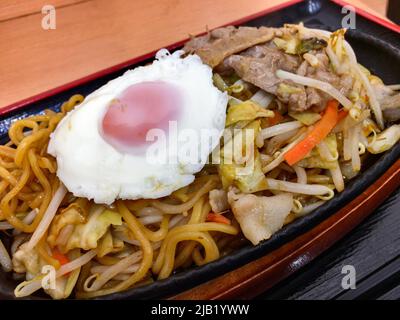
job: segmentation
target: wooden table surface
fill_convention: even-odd
[[[0,0],[0,108],[62,85],[178,41],[187,38],[189,34],[197,34],[205,31],[206,26],[214,28],[253,14],[270,7],[277,6],[287,1],[280,0],[162,0],[51,0]],[[44,15],[41,11],[42,7],[50,2],[56,9],[56,30],[45,30],[41,27]],[[381,1],[377,11],[370,9],[366,4],[373,0],[348,0],[349,3],[378,15],[383,11],[385,1]]]

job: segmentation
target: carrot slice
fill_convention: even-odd
[[[348,111],[344,109],[343,109],[339,111],[338,114],[338,118],[337,123],[338,123],[344,119],[348,115]]]
[[[207,215],[206,221],[210,222],[214,222],[219,223],[230,225],[231,223],[231,221],[227,218],[222,215],[223,214],[218,214],[211,212]]]
[[[330,100],[327,105],[325,112],[320,120],[315,124],[313,129],[309,132],[305,138],[297,144],[284,155],[284,158],[289,165],[292,165],[303,159],[310,151],[326,137],[335,126],[338,121],[338,107],[339,103],[335,100]]]
[[[55,248],[52,250],[52,254],[53,258],[59,261],[60,265],[63,265],[70,262],[69,258],[65,255],[60,252]]]
[[[269,126],[272,126],[277,124],[281,122],[284,118],[281,114],[280,112],[275,110],[276,111],[272,111],[274,112],[274,117],[270,118],[268,118],[268,122]]]

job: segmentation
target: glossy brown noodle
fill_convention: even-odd
[[[165,200],[118,201],[110,207],[118,211],[139,248],[126,257],[118,257],[114,255],[96,256],[91,261],[80,268],[80,274],[76,286],[76,297],[87,298],[118,292],[131,287],[138,282],[149,281],[151,272],[159,279],[167,278],[175,269],[195,263],[201,265],[219,258],[221,248],[227,245],[229,241],[221,241],[224,237],[220,234],[237,235],[239,227],[235,221],[233,225],[225,225],[220,223],[206,222],[207,215],[211,210],[208,199],[208,192],[221,184],[218,175],[204,172],[202,176],[198,177],[192,185],[176,192]],[[0,199],[0,221],[6,221],[23,234],[32,234],[38,226],[51,200],[61,183],[56,175],[57,165],[56,161],[47,151],[50,135],[65,115],[84,99],[81,95],[75,95],[63,104],[59,113],[47,109],[43,114],[15,121],[9,131],[10,142],[0,147]],[[60,262],[52,256],[52,251],[56,244],[56,240],[48,236],[51,226],[35,247],[42,260],[60,269]],[[164,213],[161,223],[145,226],[134,213],[143,207],[151,207]],[[96,205],[84,199],[78,199],[68,193],[57,213],[61,213],[62,209],[73,203],[80,207]],[[136,261],[137,269],[127,274],[119,280],[115,279],[116,275],[121,272],[121,268],[129,267],[132,261]],[[39,276],[33,280],[24,282],[17,287],[16,294],[23,296],[24,292],[33,281],[38,281],[42,278]],[[27,214],[34,208],[38,209],[36,216],[30,224],[23,221]],[[170,228],[170,219],[178,215],[182,216],[181,222]],[[94,274],[89,270],[93,262],[104,271]],[[85,255],[83,251],[77,254],[74,249],[72,256],[81,257]],[[127,246],[134,247],[127,243],[123,243]]]

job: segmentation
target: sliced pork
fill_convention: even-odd
[[[242,230],[246,238],[250,240],[255,245],[264,240],[268,239],[284,225],[284,221],[291,211],[293,203],[293,195],[288,193],[284,193],[274,196],[269,197],[263,196],[257,196],[253,194],[246,194],[238,193],[236,189],[231,189],[228,193],[228,201],[235,217],[239,223]]]

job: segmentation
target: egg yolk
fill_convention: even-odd
[[[104,139],[118,150],[123,151],[141,149],[152,142],[146,141],[146,136],[149,130],[157,128],[163,130],[167,134],[168,127],[170,121],[178,120],[182,109],[182,96],[179,88],[172,84],[160,81],[150,81],[135,84],[128,87],[115,99],[110,103],[102,121],[102,135]]]

